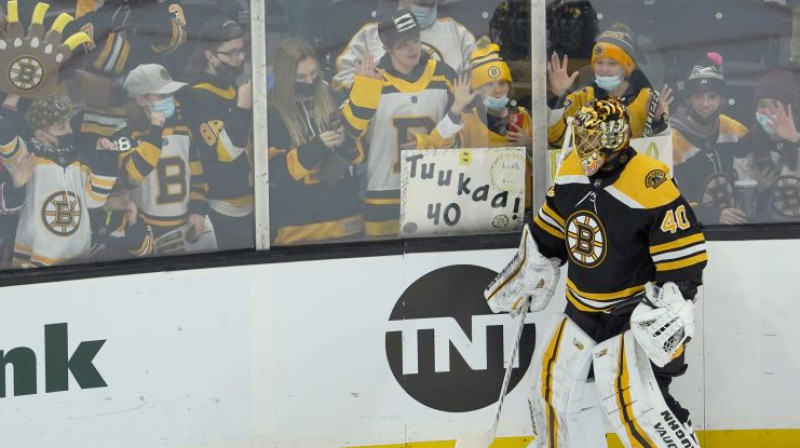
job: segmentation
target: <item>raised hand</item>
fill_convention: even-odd
[[[479,92],[475,91],[472,91],[471,84],[471,78],[469,74],[460,74],[453,84],[454,88],[453,94],[454,96],[454,100],[450,110],[455,114],[460,115],[467,106],[475,99]]]
[[[551,91],[557,96],[564,96],[574,83],[580,73],[576,71],[570,76],[567,71],[568,61],[568,56],[564,55],[563,61],[559,59],[558,55],[554,52],[552,55],[547,67],[548,78]]]
[[[791,105],[785,106],[779,102],[777,110],[771,118],[773,122],[773,128],[775,132],[781,139],[790,141],[794,143],[800,141],[800,134],[797,129],[793,116]]]
[[[669,107],[674,100],[673,92],[671,88],[665,84],[662,88],[660,94],[657,108],[655,114],[655,119],[658,120],[665,114],[669,115]]]
[[[252,109],[253,99],[253,93],[252,80],[248,80],[239,86],[237,94],[237,107],[241,109],[248,110]]]
[[[361,61],[361,65],[355,70],[355,75],[373,79],[381,79],[380,72],[376,69],[375,60],[374,56],[370,53],[366,53]]]
[[[19,188],[26,184],[34,172],[36,167],[35,155],[29,153],[24,156],[12,167],[11,172],[13,183],[16,188]]]

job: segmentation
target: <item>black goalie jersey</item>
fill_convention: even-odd
[[[584,312],[608,312],[631,303],[643,295],[646,282],[691,281],[701,285],[701,273],[707,261],[704,237],[697,220],[690,207],[681,195],[663,163],[627,148],[620,156],[630,159],[621,168],[610,172],[601,172],[590,179],[584,175],[575,152],[570,154],[559,169],[555,185],[548,193],[545,203],[534,220],[533,235],[543,255],[569,261],[566,297],[575,307]]]

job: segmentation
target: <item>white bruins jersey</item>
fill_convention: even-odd
[[[416,141],[416,134],[430,134],[446,115],[452,85],[450,81],[454,75],[449,67],[429,58],[421,69],[421,74],[415,82],[409,82],[384,71],[382,80],[364,79],[365,83],[359,82],[352,90],[350,96],[343,109],[346,123],[350,126],[353,134],[363,133],[366,126],[368,180],[367,191],[400,190],[400,152],[403,144]]]
[[[424,49],[437,61],[442,61],[460,73],[467,70],[470,55],[475,48],[475,37],[465,26],[451,18],[438,18],[432,26],[421,30],[420,34]],[[384,46],[379,37],[377,22],[371,22],[364,25],[351,39],[337,60],[336,65],[337,74],[333,77],[333,88],[338,89],[348,89],[352,86],[354,71],[359,67],[364,54],[371,53],[378,62],[385,54]]]
[[[166,127],[163,132],[162,151],[156,166],[132,192],[132,199],[149,224],[161,227],[176,227],[182,225],[186,222],[189,207],[190,167],[190,147],[191,141],[188,128],[184,126]]]
[[[14,267],[52,266],[81,258],[91,252],[92,234],[88,210],[104,204],[116,181],[115,176],[104,176],[93,173],[89,167],[76,160],[66,166],[62,166],[47,158],[36,156],[36,169],[25,186],[25,204],[20,215],[14,250]],[[18,138],[0,149],[4,161],[16,160],[28,152],[26,144]]]

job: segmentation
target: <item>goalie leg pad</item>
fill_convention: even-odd
[[[606,447],[605,431],[602,420],[602,414],[592,411],[598,403],[593,386],[586,381],[591,364],[591,356],[595,342],[568,317],[563,314],[557,314],[543,337],[545,342],[537,353],[534,374],[534,388],[531,405],[538,446],[552,448],[560,447],[579,448]]]
[[[594,350],[594,369],[599,398],[609,422],[623,443],[628,448],[699,448],[699,444],[691,428],[677,419],[666,403],[658,384],[648,355],[639,346],[631,331],[627,331],[623,334],[616,336],[597,345]]]

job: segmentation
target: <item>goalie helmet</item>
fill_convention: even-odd
[[[579,110],[573,121],[574,145],[584,172],[589,177],[595,174],[608,162],[628,146],[631,134],[628,115],[625,105],[619,100],[614,97],[590,101]]]

